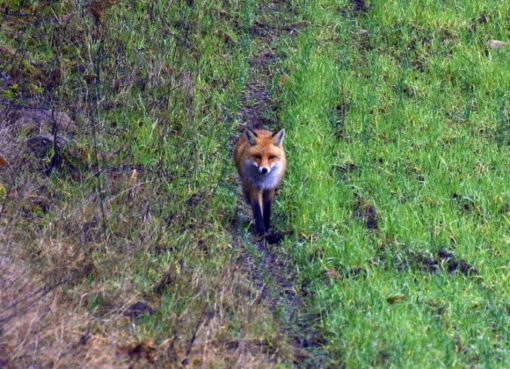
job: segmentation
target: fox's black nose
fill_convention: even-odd
[[[260,170],[261,175],[262,174],[266,174],[268,173],[268,169],[264,167],[263,166]]]

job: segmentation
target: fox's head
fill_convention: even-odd
[[[267,131],[256,131],[248,128],[245,133],[247,138],[249,159],[252,163],[252,164],[258,168],[258,172],[263,175],[268,174],[278,165],[284,156],[284,151],[282,145],[285,133],[284,128],[274,133]]]

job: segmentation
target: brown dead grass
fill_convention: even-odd
[[[214,301],[208,312],[185,311],[181,314],[163,318],[170,320],[169,338],[159,343],[147,338],[138,339],[134,333],[136,322],[122,315],[121,311],[136,298],[127,299],[123,305],[118,307],[118,313],[95,316],[89,313],[80,302],[88,299],[86,293],[78,299],[60,287],[53,288],[46,286],[22,266],[3,256],[0,260],[0,320],[2,327],[0,338],[0,349],[3,368],[116,368],[123,367],[142,368],[146,367],[169,368],[271,368],[283,358],[288,359],[292,356],[284,339],[276,331],[261,336],[260,327],[265,324],[270,326],[275,323],[267,307],[261,304],[251,286],[247,285],[245,275],[231,266],[225,266],[222,284],[213,297]],[[208,298],[204,294],[211,293],[208,285],[219,281],[195,280],[201,285],[198,298]],[[232,327],[237,324],[238,337],[234,337]],[[247,302],[249,295],[253,300]],[[128,295],[124,290],[123,297]]]
[[[290,359],[291,355],[284,337],[280,337],[274,328],[263,334],[259,330],[265,325],[276,327],[276,323],[268,307],[260,302],[255,291],[248,291],[253,287],[246,284],[246,276],[231,265],[225,267],[223,283],[218,291],[218,297],[213,306],[214,310],[206,312],[199,316],[192,314],[186,314],[176,319],[173,323],[195,326],[190,339],[182,340],[176,335],[163,344],[168,355],[166,363],[174,362],[178,368],[272,368],[283,359]],[[188,320],[198,318],[194,324]],[[238,331],[238,338],[232,334]],[[248,301],[249,296],[252,300]]]
[[[46,179],[37,174],[24,182],[15,184],[7,207],[0,221],[3,231],[0,235],[1,254],[0,259],[0,354],[4,368],[147,368],[273,368],[279,362],[292,360],[292,350],[287,337],[282,337],[270,306],[260,298],[261,294],[247,275],[248,271],[236,263],[235,255],[228,256],[214,245],[210,251],[199,243],[192,249],[185,250],[179,262],[171,264],[166,272],[160,271],[152,289],[141,289],[132,280],[139,252],[151,254],[165,251],[171,243],[171,235],[159,218],[150,215],[150,201],[158,194],[154,182],[140,174],[133,176],[133,170],[108,178],[106,184],[110,191],[104,205],[108,232],[107,240],[102,233],[97,196],[82,196],[80,201],[68,202],[53,198]],[[155,316],[168,331],[156,336],[139,321],[128,318],[122,313],[136,301],[145,301],[156,311]],[[184,310],[162,314],[160,308],[165,293],[189,299]],[[41,209],[28,206],[37,196],[49,199],[52,223],[37,215]],[[219,257],[226,262],[218,268],[192,265],[192,261],[208,257]],[[102,305],[96,309],[89,308],[99,297]],[[173,222],[185,222],[185,216],[177,216]],[[131,236],[127,229],[137,229]]]
[[[100,173],[105,194],[103,199],[96,193],[94,167],[83,173],[82,182],[71,182],[64,167],[57,172],[61,177],[51,178],[41,173],[39,160],[25,150],[24,139],[5,119],[0,125],[10,134],[3,137],[9,166],[0,168],[0,180],[8,187],[7,201],[1,208],[0,225],[0,367],[5,368],[225,368],[273,368],[280,362],[292,362],[293,354],[287,337],[282,336],[270,305],[264,301],[244,266],[236,261],[238,250],[229,251],[230,233],[204,222],[208,199],[199,195],[168,200],[168,194],[164,192],[165,180],[155,174],[134,168],[107,169]],[[142,288],[133,281],[141,255],[164,255],[170,249],[177,255],[167,270],[156,270],[153,288]],[[158,319],[167,330],[159,333],[145,327],[143,322],[123,315],[129,306],[139,301],[147,302],[155,311],[154,319]],[[180,201],[177,207],[187,210],[173,214],[170,227],[163,218],[153,215],[158,201]],[[171,294],[177,299],[187,299],[186,308],[164,314],[160,310],[165,294]],[[174,237],[182,233],[190,235],[179,246],[175,246]],[[222,260],[222,265],[207,263],[208,259]]]
[[[0,345],[3,355],[4,364],[9,368],[28,368],[32,367],[51,368],[70,368],[74,367],[113,368],[119,361],[115,354],[115,341],[101,329],[94,329],[94,324],[102,325],[90,317],[87,312],[77,308],[69,301],[61,290],[48,287],[30,275],[29,271],[21,265],[15,263],[3,256],[0,260],[0,320],[2,324],[2,330],[0,338]],[[117,340],[122,337],[117,336]]]

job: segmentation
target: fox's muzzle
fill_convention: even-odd
[[[260,166],[262,167],[259,167],[259,173],[261,174],[265,174],[269,173],[270,169],[270,168],[264,166]]]

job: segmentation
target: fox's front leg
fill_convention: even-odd
[[[253,216],[255,220],[256,232],[260,235],[264,235],[266,228],[264,224],[263,211],[262,205],[263,201],[262,191],[252,191],[250,194],[250,201],[253,213]]]
[[[269,231],[270,227],[271,215],[272,202],[273,202],[275,190],[273,189],[271,190],[264,190],[263,193],[263,217],[265,229],[267,231]]]

